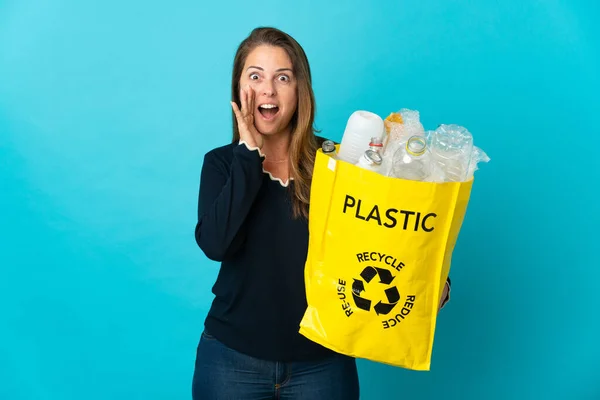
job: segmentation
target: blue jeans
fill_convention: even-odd
[[[355,359],[341,355],[335,355],[328,359],[311,362],[276,362],[260,360],[240,353],[227,347],[205,331],[201,337],[198,347],[192,386],[192,395],[194,400],[269,400],[273,399],[304,400],[354,400],[359,398],[359,386]]]

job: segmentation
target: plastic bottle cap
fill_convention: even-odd
[[[425,139],[419,136],[412,136],[408,141],[406,145],[406,149],[408,153],[415,156],[419,156],[424,154],[426,149],[426,143]]]
[[[328,140],[326,141],[324,141],[322,145],[322,149],[324,153],[331,153],[335,151],[336,150],[335,145],[336,144],[332,141]]]
[[[378,152],[371,150],[367,150],[364,155],[364,157],[368,162],[369,164],[373,165],[381,165],[382,161],[383,161],[381,156]]]
[[[372,137],[370,142],[369,145],[371,147],[383,147],[382,137]]]

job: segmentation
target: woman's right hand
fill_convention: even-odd
[[[247,143],[249,147],[256,147],[261,149],[264,143],[262,134],[259,133],[254,124],[254,115],[255,97],[253,89],[249,86],[240,89],[241,111],[236,103],[232,101],[231,103],[237,122],[240,137],[240,141],[243,141]]]

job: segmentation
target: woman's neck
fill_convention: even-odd
[[[291,140],[291,135],[287,132],[283,133],[270,136],[264,136],[264,141],[263,146],[261,150],[266,157],[266,161],[275,163],[280,162],[287,161],[289,153],[289,147]]]
[[[263,163],[263,170],[269,173],[272,179],[276,179],[280,181],[283,186],[287,186],[289,179],[289,147],[291,140],[291,134],[287,133],[278,134],[271,136],[265,136],[263,144],[262,151],[266,158]]]

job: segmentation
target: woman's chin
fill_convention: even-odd
[[[264,136],[269,137],[277,135],[280,131],[276,125],[268,126],[266,126],[262,124],[258,124],[258,126],[256,126],[258,132]]]

